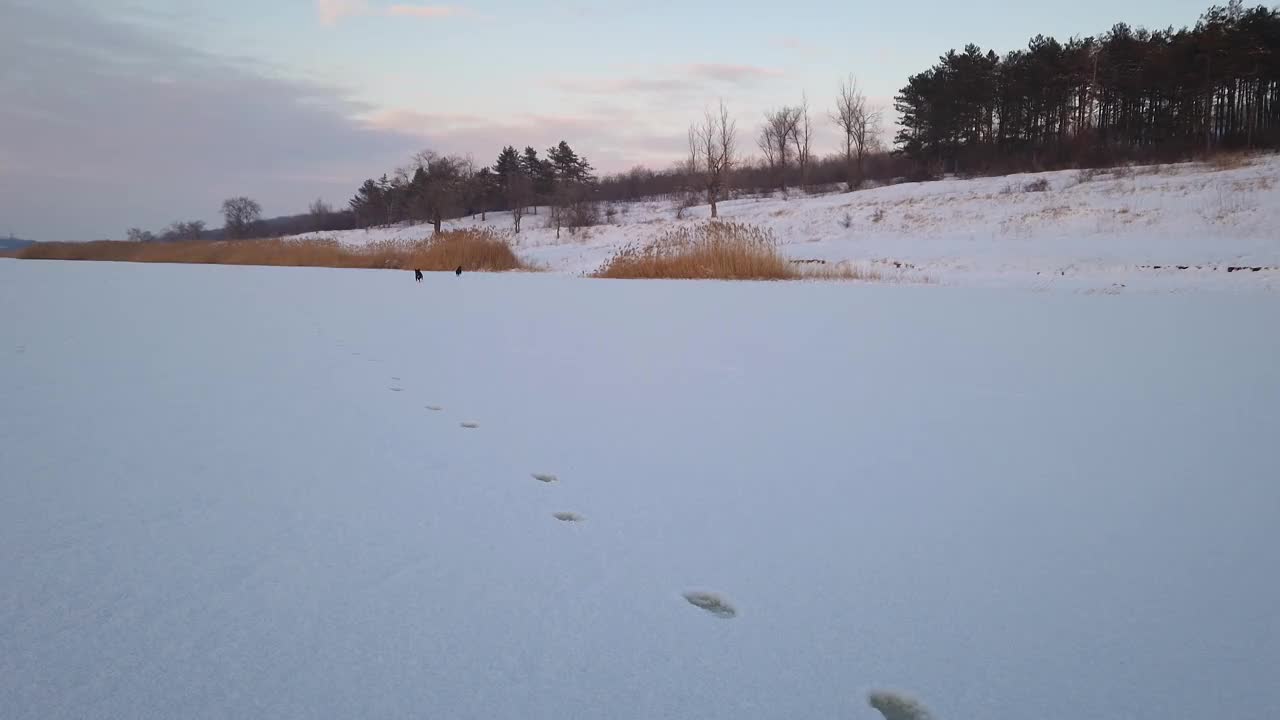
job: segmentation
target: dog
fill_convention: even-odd
[[[423,273],[418,268],[414,270],[415,277],[415,281],[420,283],[423,279]]]
[[[462,266],[460,264],[455,271],[455,275],[459,276],[462,274],[463,270]]]

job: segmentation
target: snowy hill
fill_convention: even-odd
[[[846,194],[741,199],[720,204],[722,217],[770,228],[788,256],[798,260],[849,261],[878,268],[890,276],[969,286],[1010,286],[1115,291],[1123,288],[1165,290],[1208,288],[1280,291],[1280,156],[1255,157],[1247,166],[1221,170],[1199,163],[1131,168],[1097,173],[1071,171],[905,184]],[[710,213],[705,205],[686,211],[688,219],[678,221],[671,202],[616,204],[613,223],[556,239],[554,230],[546,228],[546,214],[525,217],[523,231],[513,240],[522,258],[553,271],[579,274],[593,271],[625,244],[648,241],[679,222],[698,222]],[[424,225],[316,234],[355,244],[384,240],[421,239],[431,231]],[[472,218],[452,223],[452,227],[487,225],[506,230],[512,225],[509,213],[489,213],[486,223]],[[1045,191],[1030,190],[1043,180]]]

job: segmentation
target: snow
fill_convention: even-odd
[[[1093,295],[894,284],[595,281],[554,274],[430,274],[420,286],[406,272],[0,261],[0,554],[0,714],[8,720],[72,718],[873,718],[868,691],[900,688],[944,719],[1155,720],[1280,717],[1280,576],[1274,571],[1280,512],[1274,448],[1280,433],[1280,302],[1269,294]]]
[[[849,194],[739,199],[719,205],[722,217],[770,228],[789,258],[849,262],[877,269],[894,279],[966,286],[1059,289],[1085,292],[1280,291],[1280,155],[1258,156],[1247,166],[1225,170],[1194,163],[1121,169],[1088,178],[1076,171],[902,184]],[[680,223],[699,222],[710,216],[706,205],[688,210],[686,220],[677,221],[672,201],[616,204],[614,223],[556,241],[555,231],[546,227],[546,214],[524,216],[522,233],[511,238],[522,258],[549,270],[574,274],[591,273],[626,244],[647,242]],[[431,234],[428,226],[408,225],[297,237],[331,237],[350,244],[421,239]],[[470,218],[449,224],[453,227],[493,226],[506,232],[512,225],[509,213],[490,213],[484,221]],[[1023,188],[1038,178],[1049,183],[1047,192],[1026,192]],[[1260,272],[1227,273],[1234,266],[1265,267]]]

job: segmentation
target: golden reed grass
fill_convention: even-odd
[[[224,241],[188,241],[171,243],[110,241],[79,243],[40,243],[21,250],[17,256],[23,259],[136,262],[384,269],[452,270],[460,266],[471,271],[498,271],[526,269],[501,234],[487,229],[452,230],[420,241],[406,242],[385,241],[362,246],[349,246],[327,239],[292,240],[270,239]]]
[[[828,279],[835,280],[881,280],[879,273],[847,265],[803,267],[787,259],[778,251],[775,239],[767,229],[733,222],[712,221],[708,223],[674,228],[648,244],[628,246],[617,253],[595,273],[595,277],[617,279],[686,279],[765,280]]]

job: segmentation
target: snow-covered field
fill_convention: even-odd
[[[769,719],[874,717],[865,692],[886,686],[914,693],[942,720],[1188,720],[1280,717],[1280,497],[1275,450],[1280,433],[1280,303],[1273,294],[1093,295],[894,284],[631,282],[583,280],[556,274],[450,275],[341,270],[0,261],[0,716],[8,720],[115,718]]]
[[[1256,157],[1247,167],[1223,170],[1200,164],[1141,167],[1089,177],[1076,171],[897,185],[850,194],[731,201],[721,205],[723,217],[770,228],[788,256],[800,260],[850,261],[897,278],[967,286],[1009,286],[1094,292],[1175,291],[1200,289],[1280,292],[1280,155]],[[554,230],[546,228],[546,213],[526,217],[515,244],[521,257],[550,270],[577,274],[593,272],[623,245],[648,241],[679,223],[671,202],[617,204],[614,224],[556,240]],[[356,244],[382,240],[414,240],[430,235],[428,226],[404,226],[317,235]],[[506,230],[512,226],[509,213],[489,213],[486,223],[474,218],[453,223],[454,228],[488,224]],[[685,222],[698,222],[710,213],[706,205],[689,210]],[[1047,192],[1028,192],[1024,188],[1038,178],[1048,182]],[[1235,266],[1266,268],[1260,271],[1227,272]]]

